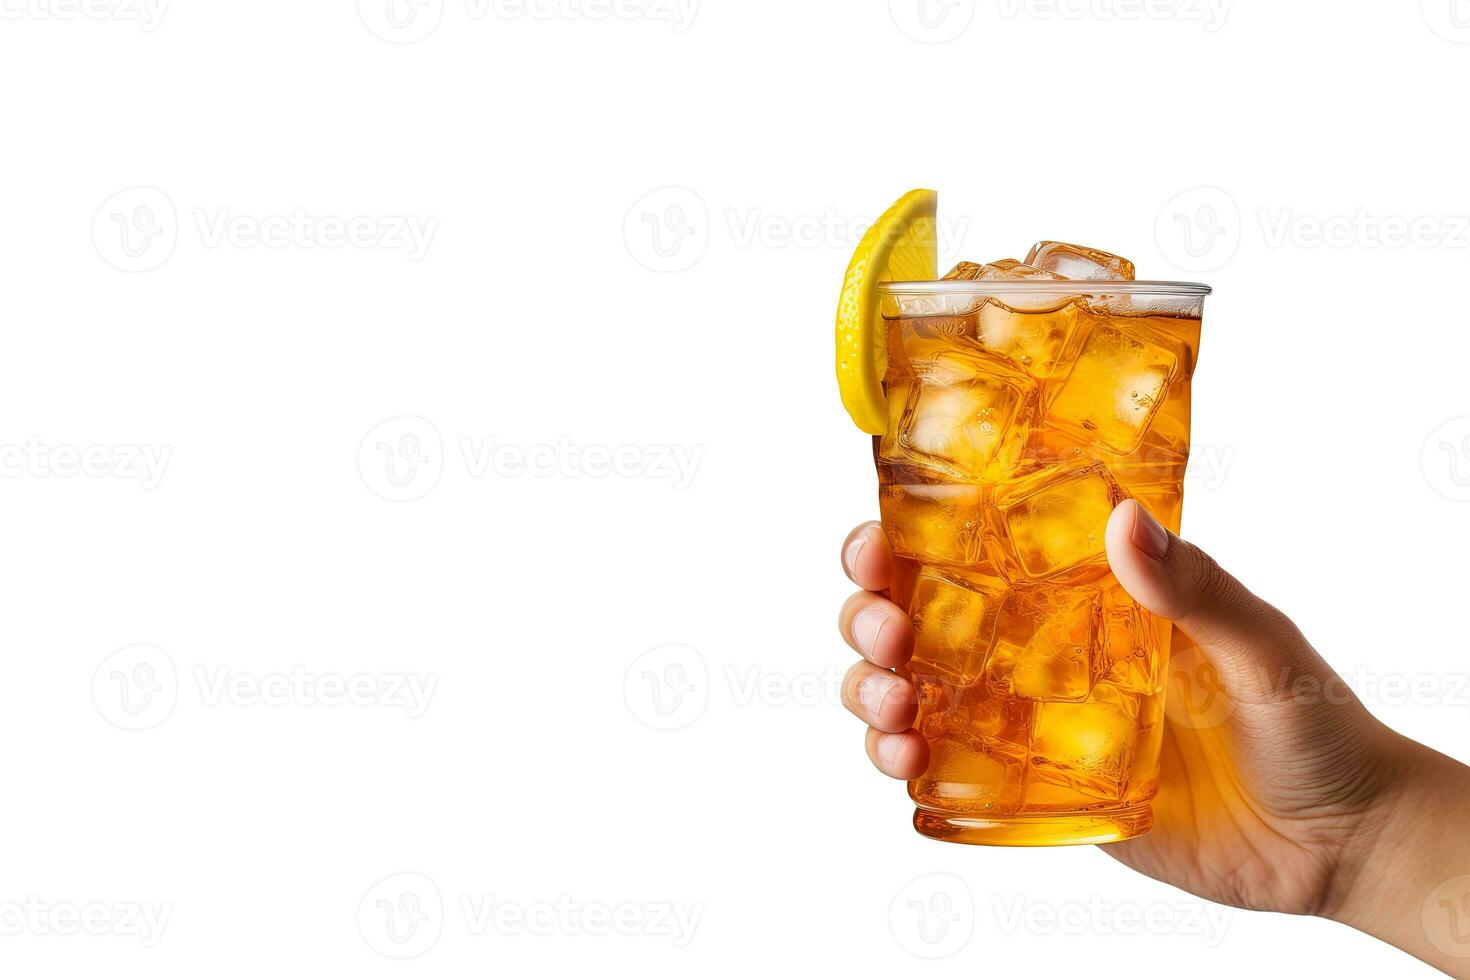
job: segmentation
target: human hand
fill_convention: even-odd
[[[1200,549],[1168,532],[1132,500],[1115,509],[1107,529],[1108,560],[1118,582],[1142,605],[1175,624],[1175,669],[1170,671],[1169,706],[1152,833],[1103,847],[1126,865],[1203,897],[1237,907],[1330,917],[1374,934],[1447,971],[1470,970],[1470,962],[1450,956],[1426,937],[1419,910],[1437,883],[1470,870],[1470,849],[1444,826],[1470,799],[1470,769],[1390,730],[1373,717],[1285,615],[1247,590]],[[842,636],[865,658],[849,670],[842,687],[844,704],[868,725],[867,754],[880,771],[900,780],[918,778],[927,764],[928,746],[913,727],[918,707],[910,681],[894,673],[912,654],[913,629],[906,612],[882,594],[893,578],[893,555],[878,523],[855,528],[843,546],[843,564],[850,578],[864,590],[845,602],[838,620]],[[1203,679],[1209,679],[1207,699],[1195,697]]]

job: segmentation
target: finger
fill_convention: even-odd
[[[912,684],[906,679],[864,661],[859,661],[848,670],[841,687],[841,700],[846,708],[873,728],[884,733],[900,733],[913,726],[917,713],[917,701]]]
[[[924,740],[916,731],[910,730],[899,733],[885,733],[869,727],[866,736],[866,747],[869,758],[881,772],[896,779],[909,780],[918,778],[925,771],[928,761],[928,747]]]
[[[911,621],[903,610],[885,597],[869,592],[860,592],[850,597],[839,612],[839,629],[846,642],[866,659],[880,667],[893,668],[907,663],[913,652],[913,630]]]
[[[1133,598],[1154,613],[1175,623],[1183,632],[1227,666],[1231,660],[1257,668],[1301,665],[1319,659],[1287,616],[1249,591],[1202,550],[1165,530],[1137,501],[1127,500],[1114,509],[1106,529],[1106,544],[1109,563],[1116,578]]]
[[[861,588],[870,591],[880,591],[889,587],[893,576],[892,552],[887,538],[878,522],[868,522],[857,527],[849,535],[843,545],[842,560],[844,570],[850,579]]]

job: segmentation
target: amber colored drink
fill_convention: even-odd
[[[930,747],[928,769],[909,785],[918,831],[935,838],[969,843],[1035,845],[1106,842],[1136,836],[1150,829],[1164,719],[1162,703],[1171,627],[1136,604],[1112,577],[1105,559],[1104,532],[1112,508],[1130,496],[1177,533],[1190,435],[1190,386],[1199,344],[1204,285],[1133,282],[1131,262],[1091,250],[1043,242],[1024,263],[962,264],[942,281],[882,286],[888,357],[884,382],[890,416],[887,432],[875,440],[882,522],[899,560],[891,598],[911,613],[916,653],[906,669],[920,700],[918,728]]]

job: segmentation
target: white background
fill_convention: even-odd
[[[1464,604],[1470,468],[1463,107],[1470,20],[1464,1],[1262,3],[1128,5],[954,0],[827,2],[621,0],[617,7],[428,0],[391,22],[385,0],[215,2],[2,0],[0,539],[5,622],[0,734],[7,751],[0,894],[0,972],[19,977],[707,975],[822,974],[1189,976],[1429,974],[1396,951],[1327,922],[1221,910],[1130,872],[1093,848],[1013,851],[937,845],[912,833],[904,787],[873,772],[835,688],[852,655],[834,633],[842,535],[877,513],[869,444],[843,414],[832,379],[832,303],[860,227],[910,186],[940,189],[945,262],[1019,255],[1038,237],[1086,242],[1133,257],[1143,276],[1212,282],[1194,416],[1197,451],[1225,463],[1192,474],[1184,529],[1257,591],[1285,608],[1382,718],[1418,739],[1470,758]],[[952,929],[934,944],[917,937],[910,905],[949,894]],[[1155,915],[1159,934],[1099,925],[1087,908]],[[1383,678],[1427,681],[1427,697],[1382,694]],[[94,934],[67,928],[67,911],[97,917]],[[167,918],[160,932],[132,922],[129,908]],[[1416,218],[1417,243],[1383,243]],[[355,244],[331,237],[354,218]],[[601,912],[626,923],[599,935]]]

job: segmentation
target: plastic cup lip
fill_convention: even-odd
[[[1212,287],[1203,283],[1141,280],[1052,280],[998,279],[994,280],[960,280],[894,281],[879,283],[878,289],[881,294],[900,296],[947,295],[968,296],[1002,296],[1015,294],[1073,296],[1117,295],[1140,295],[1186,297],[1203,297],[1213,292]]]

